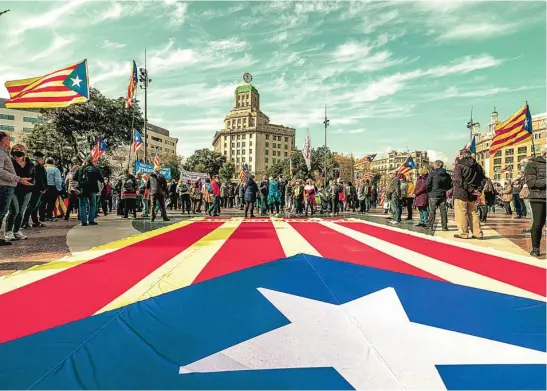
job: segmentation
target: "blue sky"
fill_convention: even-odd
[[[466,123],[473,105],[475,119],[486,129],[494,105],[504,119],[528,101],[533,114],[546,112],[546,2],[476,2],[470,1],[380,2],[250,2],[110,1],[77,0],[73,1],[33,1],[2,2],[0,8],[12,10],[0,18],[0,81],[39,75],[87,58],[89,62],[90,84],[112,98],[125,95],[132,59],[142,66],[146,47],[151,81],[149,93],[149,120],[170,130],[179,140],[179,152],[186,156],[196,149],[210,146],[213,133],[222,127],[224,117],[233,105],[232,95],[244,72],[252,73],[255,87],[260,91],[262,109],[274,123],[295,127],[297,131],[297,146],[302,146],[306,128],[310,129],[313,146],[322,144],[324,104],[329,106],[329,145],[333,150],[359,155],[396,149],[427,150],[437,157],[450,159],[467,141]],[[0,97],[8,93],[0,86]]]

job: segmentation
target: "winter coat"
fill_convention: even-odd
[[[511,183],[502,190],[502,194],[501,198],[503,202],[511,202],[513,198],[512,196],[513,192],[513,189]]]
[[[16,175],[14,167],[10,156],[8,152],[4,148],[0,147],[0,186],[3,187],[5,186],[10,187],[16,187],[20,179],[20,177]]]
[[[137,182],[135,178],[132,174],[127,174],[124,179],[122,184],[121,193],[121,198],[124,199],[132,199],[136,198],[136,195],[138,188]]]
[[[217,180],[212,180],[211,183],[211,187],[213,195],[217,197],[220,197],[221,193],[220,192],[220,186]]]
[[[279,189],[278,182],[274,180],[273,180],[269,182],[268,195],[268,205],[281,202],[280,201],[280,194]]]
[[[164,176],[157,172],[152,172],[149,176],[149,178],[147,183],[147,187],[149,190],[150,195],[156,196],[162,194],[167,194],[167,182]]]
[[[176,189],[177,193],[181,196],[190,194],[189,193],[189,188],[187,183],[181,182],[183,183],[178,184]]]
[[[269,185],[269,181],[267,180],[263,180],[260,184],[260,188],[261,196],[267,198],[268,194]]]
[[[457,200],[473,202],[477,200],[477,195],[474,194],[474,191],[482,192],[486,178],[482,168],[473,157],[464,157],[459,160],[454,169],[453,189],[453,197]]]
[[[46,171],[45,169],[40,163],[36,162],[34,163],[35,169],[35,181],[34,190],[36,191],[40,191],[40,192],[48,188],[47,187]]]
[[[26,158],[25,160],[25,164],[22,168],[13,158],[12,160],[13,166],[15,170],[17,176],[24,178],[30,178],[29,182],[34,184],[35,178],[35,168],[33,164],[30,159]],[[15,189],[15,194],[25,194],[33,190],[34,186],[29,186],[18,183]]]
[[[450,176],[444,168],[439,168],[434,170],[428,175],[426,185],[428,193],[429,198],[434,199],[446,199],[446,192],[452,188],[452,180]]]
[[[415,199],[414,204],[417,207],[428,207],[428,201],[427,185],[426,187],[427,181],[427,175],[420,175],[417,180],[414,190]]]
[[[258,187],[255,181],[249,178],[243,187],[244,189],[244,200],[247,202],[255,202],[257,198]]]
[[[527,165],[525,169],[524,177],[530,193],[528,199],[532,202],[546,202],[546,174],[547,164],[545,158],[542,156],[538,156],[531,160]]]
[[[83,178],[84,175],[87,176],[87,185],[85,188],[81,188],[81,195],[86,195],[95,194],[99,193],[99,189],[98,182],[104,183],[104,179],[99,169],[92,165],[86,165],[81,167],[74,173],[73,178],[75,180],[79,183]]]
[[[392,178],[389,184],[386,193],[387,191],[387,198],[389,199],[396,198],[400,198],[401,196],[401,183],[398,177],[393,177],[395,178]]]

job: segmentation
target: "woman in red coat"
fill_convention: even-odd
[[[422,227],[426,227],[428,220],[428,207],[429,203],[427,190],[426,185],[428,175],[428,171],[426,167],[421,167],[418,171],[419,176],[416,182],[414,193],[415,196],[414,201],[414,205],[419,209],[420,223],[416,226]]]

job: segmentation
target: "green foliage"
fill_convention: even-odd
[[[219,177],[225,181],[230,182],[233,177],[235,173],[235,167],[232,163],[228,162],[227,161],[219,170]]]
[[[47,156],[52,157],[63,167],[68,167],[75,158],[83,159],[100,136],[110,151],[123,144],[129,144],[132,139],[132,127],[140,129],[143,122],[141,111],[137,104],[132,105],[130,109],[125,109],[123,100],[107,98],[96,89],[90,88],[90,98],[85,104],[77,104],[58,109],[41,109],[40,111],[43,122],[35,125],[34,129],[25,140],[31,151],[41,151]]]
[[[165,168],[171,168],[171,177],[178,180],[180,177],[180,169],[182,165],[182,157],[175,154],[169,153],[160,153],[161,166]]]
[[[186,159],[182,166],[184,170],[190,171],[207,173],[211,176],[219,174],[219,171],[226,161],[226,157],[216,152],[212,151],[208,149],[201,149],[195,151],[193,155],[192,155]]]
[[[326,163],[330,178],[332,178],[334,174],[334,169],[339,166],[329,148],[321,147],[312,150],[311,159],[311,170],[308,170],[302,152],[299,151],[293,152],[290,159],[285,159],[269,167],[265,175],[276,177],[280,174],[283,174],[285,178],[290,178],[290,161],[292,158],[292,162],[294,169],[294,179],[301,179],[305,180],[309,178],[318,179],[323,176],[325,164]]]

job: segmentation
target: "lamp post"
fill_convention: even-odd
[[[476,122],[473,121],[473,116],[472,118],[473,112],[473,106],[471,109],[471,113],[470,120],[467,124],[467,129],[469,129],[470,135],[470,142],[472,141],[473,137],[473,131],[474,127],[480,127],[480,123]]]
[[[327,182],[327,174],[328,176],[327,165],[328,160],[327,151],[327,129],[330,123],[330,121],[327,117],[327,106],[325,103],[325,115],[323,123],[325,129],[324,133],[325,141],[324,145],[325,147],[325,174],[324,172],[325,181],[324,185],[326,188]]]
[[[145,51],[145,61],[144,68],[139,68],[139,76],[140,88],[144,89],[144,123],[143,127],[144,133],[144,162],[147,163],[147,149],[148,145],[147,138],[147,91],[149,83],[152,81],[148,76],[146,50]]]

